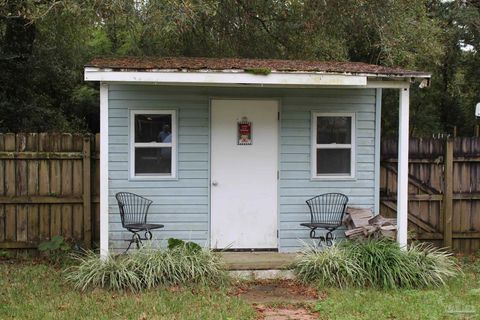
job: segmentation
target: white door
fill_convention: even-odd
[[[212,126],[211,165],[211,248],[236,248],[240,249],[277,248],[277,166],[278,144],[278,102],[263,100],[213,100],[211,111]],[[243,121],[251,122],[251,144],[239,145],[238,122]]]

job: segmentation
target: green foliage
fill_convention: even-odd
[[[266,75],[270,74],[272,70],[269,68],[254,68],[250,69],[245,69],[245,72],[257,75]]]
[[[165,56],[194,56],[356,61],[424,70],[433,72],[432,88],[412,91],[412,135],[425,136],[440,132],[451,132],[454,125],[460,133],[469,134],[475,121],[473,110],[475,103],[480,100],[480,42],[480,6],[477,1],[450,1],[430,0],[410,1],[356,0],[347,2],[334,0],[314,1],[233,0],[179,1],[150,0],[144,1],[88,0],[84,1],[60,0],[56,2],[28,0],[3,0],[0,9],[0,100],[0,131],[99,131],[98,84],[85,84],[83,77],[83,65],[95,55]],[[384,136],[396,135],[398,100],[387,97],[384,101]],[[268,74],[267,70],[251,69],[254,74]]]
[[[46,256],[52,263],[57,264],[68,261],[68,255],[71,250],[71,246],[66,242],[62,236],[57,235],[51,238],[50,240],[39,243],[38,250],[41,252],[46,255]]]
[[[73,284],[76,289],[82,290],[98,287],[113,290],[128,290],[136,292],[146,288],[168,285],[191,285],[195,284],[216,286],[224,283],[227,279],[226,273],[222,268],[222,264],[218,255],[206,249],[194,250],[182,244],[178,244],[167,250],[161,250],[145,247],[130,254],[118,256],[108,256],[105,260],[101,260],[96,254],[89,252],[83,255],[75,255],[76,265],[65,270],[65,278]]]
[[[168,249],[171,250],[178,249],[176,248],[182,247],[187,251],[193,253],[197,253],[201,251],[202,247],[196,243],[191,241],[186,242],[180,239],[173,238],[169,238],[168,241]]]
[[[8,251],[0,250],[0,259],[5,259],[7,260],[12,258],[12,256]]]
[[[58,235],[53,237],[50,240],[42,242],[38,247],[38,249],[42,252],[66,251],[70,250],[70,246],[65,242],[63,237]]]
[[[451,254],[431,246],[419,245],[410,245],[407,250],[402,250],[396,242],[386,239],[380,240],[354,241],[345,242],[344,248],[348,252],[352,259],[356,260],[366,275],[366,283],[374,287],[391,289],[396,288],[417,288],[441,286],[445,284],[445,280],[453,277],[456,273],[456,264]]]
[[[369,286],[384,289],[411,288],[421,288],[436,287],[445,285],[447,280],[457,275],[457,265],[451,254],[431,246],[411,244],[407,250],[402,250],[396,242],[385,239],[380,240],[352,241],[345,241],[338,245],[320,250],[315,248],[311,248],[305,251],[295,266],[295,270],[299,279],[308,283],[315,282],[321,285],[342,287],[349,286]]]
[[[72,285],[66,285],[64,275],[54,266],[38,263],[31,263],[27,260],[22,262],[18,261],[14,263],[0,263],[0,284],[1,288],[0,303],[0,319],[171,319],[196,320],[257,319],[255,310],[249,303],[236,297],[228,294],[227,290],[214,288],[201,287],[189,288],[161,288],[133,294],[129,291],[123,291],[92,290],[87,293],[72,289]]]
[[[302,253],[300,258],[295,265],[295,272],[298,279],[303,282],[308,283],[316,283],[322,286],[344,288],[350,286],[361,286],[365,281],[365,276],[364,272],[358,263],[349,256],[347,252],[337,245],[334,245],[325,250],[320,250],[316,247],[309,245]]]

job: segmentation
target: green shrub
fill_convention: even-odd
[[[101,260],[98,255],[92,251],[88,251],[83,254],[77,254],[72,258],[76,261],[76,265],[68,268],[64,271],[67,281],[71,282],[75,288],[83,291],[90,287],[99,287],[111,290],[123,290],[127,289],[131,291],[139,291],[143,285],[140,273],[135,262],[127,256],[108,256],[105,260]]]
[[[145,247],[135,251],[128,255],[116,256],[109,255],[103,262],[96,254],[90,252],[83,256],[77,256],[78,265],[69,268],[65,271],[67,280],[72,283],[77,289],[84,290],[90,287],[99,287],[114,290],[125,290],[137,291],[142,289],[165,285],[190,285],[195,284],[219,286],[225,283],[227,276],[223,268],[218,254],[206,249],[192,250],[188,245],[179,245],[167,250],[162,250]]]
[[[415,280],[417,286],[427,287],[436,286],[442,286],[446,284],[446,280],[455,276],[459,273],[458,270],[459,268],[452,254],[442,249],[435,248],[431,244],[422,243],[418,244],[414,244],[410,245],[406,253],[410,261],[417,266],[419,271]]]
[[[38,250],[46,256],[50,262],[56,264],[60,264],[68,259],[68,255],[71,251],[71,247],[65,240],[62,236],[56,235],[58,236],[54,236],[49,240],[41,242],[38,247]]]
[[[334,245],[324,250],[321,250],[311,245],[309,245],[302,253],[300,257],[295,264],[294,270],[298,279],[306,283],[317,283],[323,286],[333,286],[342,288],[349,286],[362,285],[364,282],[364,273],[356,261],[352,259],[341,247]]]
[[[168,249],[170,249],[171,250],[181,246],[184,246],[187,251],[196,252],[197,252],[201,251],[202,247],[196,243],[191,241],[186,242],[180,239],[173,238],[169,238],[168,241]]]
[[[304,253],[295,266],[296,273],[300,280],[307,282],[315,282],[322,285],[343,287],[347,285],[360,286],[368,286],[385,289],[404,288],[420,288],[440,286],[445,284],[446,280],[457,274],[457,265],[452,255],[443,250],[426,245],[410,245],[407,250],[402,250],[396,242],[386,239],[378,240],[352,241],[344,241],[339,245],[326,248],[321,252],[317,250]]]

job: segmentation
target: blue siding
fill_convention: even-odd
[[[349,196],[351,205],[374,207],[374,177],[375,91],[363,89],[332,89],[328,90],[310,89],[224,88],[161,87],[157,86],[111,85],[109,91],[109,128],[110,244],[111,249],[124,248],[126,244],[123,240],[131,236],[121,228],[117,205],[113,196],[117,191],[129,191],[151,198],[154,202],[149,220],[165,224],[165,229],[155,233],[160,240],[172,237],[193,240],[202,245],[208,245],[209,233],[209,154],[210,147],[209,110],[209,98],[214,97],[279,98],[281,105],[280,145],[279,164],[280,171],[279,192],[279,243],[281,251],[292,251],[300,249],[303,241],[308,240],[308,231],[298,224],[309,220],[309,214],[304,200],[318,194],[328,192],[342,192]],[[178,109],[178,179],[153,181],[129,180],[128,166],[129,138],[129,109]],[[351,180],[312,181],[310,172],[311,112],[356,112],[356,178]]]
[[[127,191],[136,193],[153,200],[149,215],[149,221],[163,223],[165,228],[154,233],[158,241],[173,237],[197,241],[201,245],[207,245],[209,222],[209,186],[208,182],[209,174],[209,100],[207,96],[197,96],[193,97],[175,92],[168,92],[168,88],[112,85],[109,91],[109,176],[110,248],[115,249],[123,248],[127,245],[123,240],[132,237],[129,233],[122,229],[117,205],[113,195],[118,191]],[[174,180],[129,180],[129,117],[131,109],[177,109],[178,139],[178,178]]]
[[[295,251],[301,247],[302,241],[309,242],[308,233],[305,227],[300,227],[299,223],[310,219],[305,200],[316,195],[329,192],[340,192],[346,194],[349,198],[349,205],[367,207],[374,207],[374,151],[375,123],[375,90],[346,90],[342,92],[326,90],[316,90],[317,95],[306,98],[291,96],[283,98],[282,103],[280,162],[280,229],[280,250],[285,251]],[[354,112],[356,116],[356,172],[355,179],[345,180],[311,180],[311,122],[312,112]],[[340,231],[336,235],[340,237],[344,234]]]

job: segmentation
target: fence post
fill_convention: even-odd
[[[453,248],[452,233],[452,226],[453,204],[453,170],[454,140],[449,138],[445,140],[444,177],[444,193],[443,198],[444,220],[444,246],[449,248]]]
[[[92,242],[92,223],[91,217],[92,213],[91,206],[91,138],[90,134],[84,135],[83,146],[83,215],[84,227],[83,231],[84,245],[87,249],[91,248]]]

